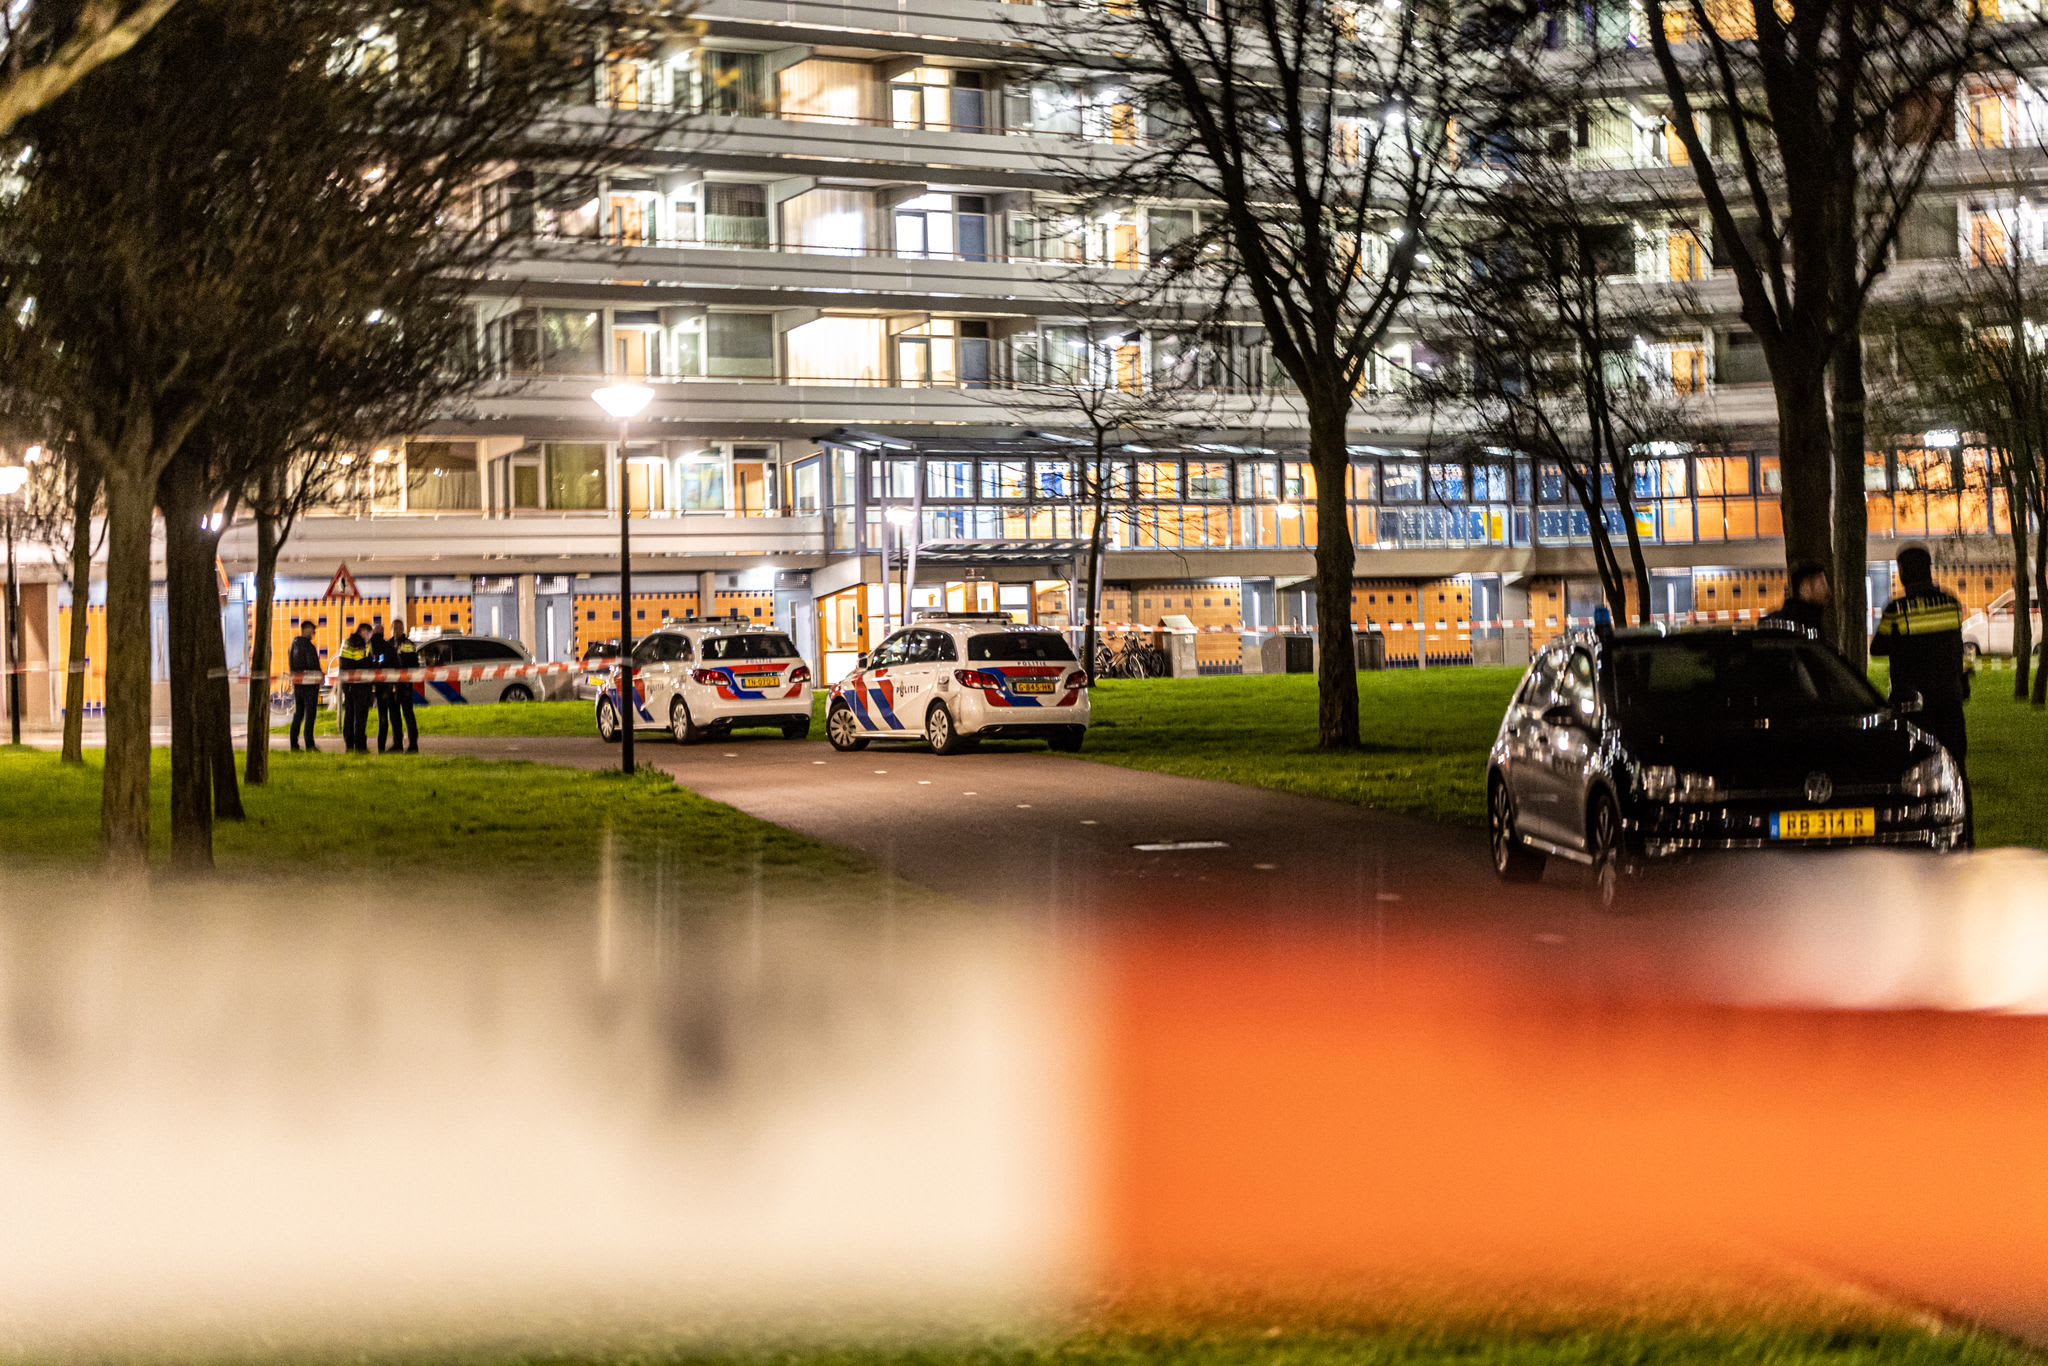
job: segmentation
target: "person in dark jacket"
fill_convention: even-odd
[[[1965,710],[1971,687],[1961,631],[1963,614],[1959,599],[1934,583],[1931,554],[1922,546],[1908,546],[1898,553],[1897,568],[1902,590],[1884,609],[1871,644],[1871,653],[1890,660],[1890,696],[1895,705],[1916,698],[1920,707],[1911,720],[1939,741],[1954,761],[1963,781],[1965,800],[1965,843],[1972,841],[1973,825],[1966,766],[1968,744]]]
[[[1787,594],[1782,604],[1762,619],[1762,624],[1806,632],[1825,638],[1827,611],[1832,599],[1831,583],[1827,568],[1813,561],[1794,566],[1788,576]]]
[[[378,682],[373,686],[377,717],[377,751],[384,754],[391,745],[391,736],[397,725],[395,685],[389,682]],[[382,670],[395,667],[389,638],[380,622],[372,626],[369,646],[371,659],[375,668]]]
[[[415,711],[415,683],[408,680],[385,685],[392,689],[393,707],[393,749],[418,754],[418,729]],[[404,619],[395,619],[388,645],[389,667],[400,669],[415,669],[420,667],[420,648],[409,636]],[[380,741],[382,734],[382,719],[380,714]]]
[[[315,724],[318,715],[320,686],[318,682],[307,683],[295,677],[291,685],[294,708],[290,729],[290,748],[296,752],[302,748],[301,737],[303,731],[303,748],[308,751],[318,750],[315,741]],[[319,675],[323,670],[323,663],[314,640],[315,622],[303,619],[299,624],[299,634],[291,641],[288,653],[288,668],[293,675]]]
[[[367,623],[356,627],[347,638],[338,654],[342,697],[342,726],[345,751],[367,754],[367,728],[368,712],[373,701],[374,683],[354,680],[374,667],[369,646],[369,627]]]

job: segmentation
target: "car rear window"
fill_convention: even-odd
[[[1610,649],[1617,704],[1624,713],[1682,714],[1692,716],[1733,715],[1747,718],[1861,714],[1879,710],[1882,704],[1875,691],[1826,646],[1785,633],[1760,631],[1718,636],[1678,636],[1654,640],[1616,642]]]
[[[702,659],[707,661],[756,660],[795,657],[798,651],[787,634],[768,632],[754,632],[736,635],[707,637],[702,642]]]
[[[968,657],[970,661],[1075,662],[1076,656],[1068,643],[1058,632],[1047,631],[1018,631],[978,634],[968,639]]]

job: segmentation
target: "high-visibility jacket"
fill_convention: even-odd
[[[1929,708],[1957,707],[1969,696],[1969,682],[1961,631],[1963,615],[1960,602],[1944,589],[1930,585],[1892,600],[1884,609],[1872,641],[1872,654],[1890,659],[1892,698],[1916,693]]]
[[[339,671],[345,675],[371,668],[372,664],[368,647],[358,636],[350,635],[339,650]]]

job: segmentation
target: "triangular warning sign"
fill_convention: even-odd
[[[345,562],[339,564],[324,596],[329,599],[359,599],[361,595],[351,572]]]

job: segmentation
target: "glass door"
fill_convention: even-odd
[[[930,339],[922,337],[898,337],[897,342],[897,375],[899,385],[906,387],[929,387],[932,382],[932,364]]]

